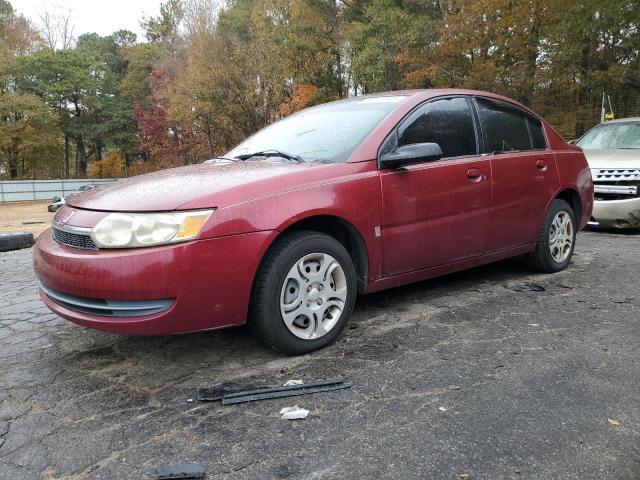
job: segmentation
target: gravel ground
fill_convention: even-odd
[[[350,324],[337,344],[320,352],[296,358],[283,357],[260,346],[239,329],[171,337],[123,337],[91,331],[66,322],[49,312],[37,298],[30,250],[0,254],[0,479],[146,479],[158,464],[197,462],[205,467],[208,478],[277,478],[582,479],[640,479],[640,369],[638,352],[640,299],[640,236],[585,232],[578,237],[577,255],[567,271],[554,275],[533,274],[515,261],[505,262],[360,298]],[[290,379],[321,379],[338,377],[354,380],[350,390],[231,406],[194,402],[196,387],[227,383],[238,386],[279,385]],[[311,411],[307,420],[281,421],[278,410],[296,404]],[[514,292],[505,285],[534,282],[547,288],[540,292]]]
[[[0,233],[26,232],[30,232],[37,236],[43,231],[50,227],[52,218],[54,214],[47,211],[47,206],[52,202],[48,201],[39,201],[37,202],[11,202],[0,204]]]

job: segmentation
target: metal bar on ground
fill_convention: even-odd
[[[205,401],[212,401],[221,400],[223,405],[228,405],[270,399],[290,397],[339,390],[349,388],[353,385],[351,381],[335,380],[323,381],[309,383],[300,385],[282,386],[270,388],[263,388],[238,392],[229,392],[227,393],[219,391],[208,397],[202,395],[202,391],[198,391],[198,400]]]

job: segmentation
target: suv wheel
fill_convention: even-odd
[[[354,265],[347,250],[334,238],[322,233],[310,231],[293,232],[281,240],[269,251],[258,273],[253,292],[248,326],[262,342],[275,349],[290,354],[302,354],[322,348],[332,343],[339,336],[352,312],[356,294],[356,277]]]

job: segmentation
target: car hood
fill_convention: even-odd
[[[168,211],[183,208],[218,208],[279,192],[296,185],[321,178],[326,175],[318,175],[320,171],[331,170],[331,165],[258,162],[215,162],[170,169],[120,180],[76,195],[67,203],[73,207],[90,210],[107,211]]]
[[[583,152],[591,168],[600,169],[640,169],[640,149],[584,149]]]

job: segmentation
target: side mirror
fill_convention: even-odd
[[[407,164],[438,160],[443,157],[443,152],[440,146],[435,143],[418,143],[400,147],[395,151],[380,157],[380,165],[384,168],[397,168]]]

